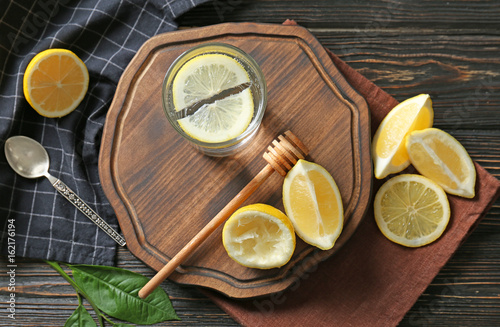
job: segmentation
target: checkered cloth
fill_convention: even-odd
[[[177,29],[175,18],[206,0],[152,0],[148,1],[130,0],[84,0],[80,1],[64,0],[1,0],[0,5],[0,140],[1,149],[9,136],[24,135],[39,141],[48,151],[50,158],[50,174],[62,180],[105,220],[114,228],[118,229],[117,219],[101,188],[98,173],[98,156],[104,122],[119,79],[125,68],[140,46],[153,35]],[[0,222],[2,254],[7,254],[9,241],[15,240],[16,256],[77,263],[113,265],[116,251],[116,243],[57,192],[46,178],[31,180],[19,176],[8,166],[3,149],[0,153]],[[88,91],[83,101],[74,112],[62,118],[45,118],[36,113],[25,100],[22,87],[23,75],[30,60],[38,53],[49,48],[64,48],[72,51],[83,60],[89,71],[90,79]]]

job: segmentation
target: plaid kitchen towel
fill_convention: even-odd
[[[1,0],[0,6],[0,122],[0,246],[6,255],[8,240],[15,240],[16,256],[76,263],[113,265],[116,251],[116,243],[58,193],[45,178],[32,180],[17,176],[7,163],[3,149],[6,140],[13,135],[24,135],[39,141],[48,151],[50,158],[50,173],[68,185],[107,222],[114,228],[118,228],[117,220],[101,188],[98,173],[98,156],[104,121],[120,76],[140,46],[153,35],[177,29],[175,18],[206,0],[152,0],[148,1],[130,0],[85,0],[79,1],[57,0]],[[36,113],[25,100],[22,88],[23,74],[30,60],[38,53],[49,48],[62,48],[71,50],[82,59],[89,71],[90,79],[88,91],[83,101],[73,113],[61,118],[45,118]]]

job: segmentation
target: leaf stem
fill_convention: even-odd
[[[78,284],[76,284],[73,280],[61,267],[57,262],[50,261],[46,261],[49,265],[61,275],[65,280],[69,282],[72,287],[77,291],[77,295],[79,300],[79,303],[81,303],[81,300],[78,294],[78,293],[82,295],[89,303],[90,304],[97,315],[99,321],[100,327],[104,327],[104,325],[103,316],[101,312],[95,304],[89,297],[85,292],[84,290],[80,288]]]
[[[102,317],[113,326],[117,326],[117,324],[116,324],[108,318],[103,314],[101,314]]]

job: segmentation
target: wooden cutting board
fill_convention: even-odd
[[[295,252],[289,263],[283,267],[269,270],[260,270],[242,267],[229,258],[222,245],[220,228],[169,278],[179,283],[208,287],[235,298],[246,298],[259,296],[298,286],[302,278],[309,278],[316,265],[342,249],[359,224],[369,204],[372,179],[372,172],[369,149],[370,139],[369,111],[364,100],[342,77],[317,39],[303,27],[247,23],[235,24],[230,23],[167,33],[153,37],[142,46],[121,77],[106,120],[99,159],[99,169],[102,186],[116,214],[129,249],[134,255],[156,270],[160,269],[267,164],[261,155],[275,137],[289,129],[301,139],[310,150],[309,160],[324,166],[333,176],[341,191],[345,212],[345,229],[332,250],[324,251],[311,247],[298,239]],[[224,42],[238,47],[251,55],[262,68],[268,87],[268,104],[261,128],[251,144],[235,156],[223,158],[213,158],[200,154],[177,135],[166,119],[162,108],[161,91],[163,79],[170,65],[181,53],[198,44],[213,41]],[[275,172],[245,203],[266,203],[283,210],[281,194],[282,177]]]

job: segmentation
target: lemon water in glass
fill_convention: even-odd
[[[240,49],[231,45],[223,43],[205,43],[194,47],[184,53],[175,60],[168,70],[164,80],[163,89],[163,105],[166,116],[173,127],[180,135],[201,152],[210,156],[226,156],[236,153],[248,144],[257,131],[261,123],[267,103],[267,88],[264,76],[259,66],[253,58]]]

